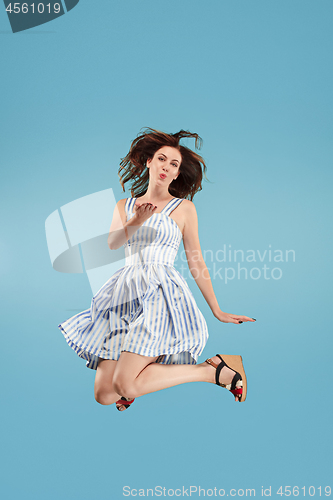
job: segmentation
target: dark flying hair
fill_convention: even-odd
[[[180,144],[180,140],[184,138],[195,138],[195,148],[200,149],[203,140],[197,134],[182,130],[174,134],[170,134],[149,128],[146,128],[132,143],[128,154],[121,161],[118,173],[123,190],[125,192],[125,183],[131,180],[131,193],[132,197],[142,197],[147,190],[149,181],[149,173],[146,167],[146,163],[148,159],[152,159],[155,153],[161,148],[165,146],[173,147],[179,150],[182,158],[177,179],[173,180],[169,187],[170,194],[179,198],[187,198],[192,200],[195,194],[202,189],[201,183],[203,175],[206,177],[206,165],[202,157],[190,149]]]

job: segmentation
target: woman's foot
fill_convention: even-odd
[[[246,377],[242,362],[241,356],[223,355],[217,355],[206,360],[205,363],[207,363],[209,371],[209,381],[226,388],[234,395],[235,401],[244,402],[246,397]]]
[[[117,410],[122,411],[126,410],[130,405],[134,402],[135,398],[134,399],[122,397],[116,402],[116,406]]]

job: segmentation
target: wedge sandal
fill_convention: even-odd
[[[241,356],[239,355],[222,355],[218,354],[216,355],[221,361],[218,365],[209,358],[205,361],[210,365],[213,366],[216,370],[215,378],[216,384],[229,390],[234,396],[238,397],[238,402],[244,402],[246,398],[247,392],[247,382]],[[230,384],[226,385],[219,382],[220,373],[224,366],[236,372]]]

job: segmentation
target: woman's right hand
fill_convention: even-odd
[[[157,206],[154,205],[150,203],[143,203],[140,205],[139,203],[135,203],[135,214],[132,218],[140,225],[142,224],[152,216],[157,207]]]
[[[223,312],[220,309],[214,313],[214,316],[220,321],[226,323],[231,323],[240,324],[246,322],[254,322],[257,320],[246,316],[231,314]]]

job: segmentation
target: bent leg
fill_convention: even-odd
[[[125,351],[123,351],[120,356],[118,361],[117,361],[113,376],[113,388],[117,393],[121,394],[125,397],[131,399],[139,396],[138,395],[134,396],[134,385],[135,381],[142,371],[150,364],[155,364],[157,357],[149,357]]]
[[[211,370],[209,366],[205,363],[198,365],[189,365],[185,364],[177,365],[164,365],[159,363],[155,363],[156,357],[148,357],[129,352],[122,352],[117,364],[114,374],[113,382],[115,391],[120,393],[129,398],[134,398],[139,396],[184,383],[198,381],[212,381]]]
[[[99,360],[95,378],[95,383],[94,388],[95,398],[97,402],[103,405],[109,405],[115,403],[121,397],[114,389],[113,384],[113,380],[114,372],[118,361],[112,360],[102,359],[100,358]]]
[[[114,375],[114,389],[129,398],[134,398],[163,389],[190,382],[204,382],[215,383],[215,368],[205,362],[200,364],[194,365],[183,364],[165,365],[153,362],[158,358],[151,358],[128,352],[122,352],[117,364]],[[221,370],[220,382],[224,384],[230,384],[235,373],[233,370],[226,367]]]

